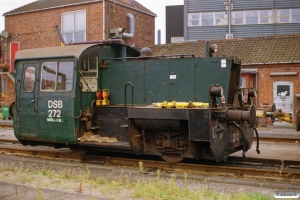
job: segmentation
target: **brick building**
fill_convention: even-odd
[[[9,37],[1,37],[1,42],[2,56],[0,56],[0,105],[8,105],[14,101],[14,84],[9,73],[14,71],[13,63],[14,57],[14,52],[18,50],[43,47],[57,46],[61,45],[61,40],[55,27],[57,24],[66,43],[73,42],[73,43],[80,42],[106,40],[115,36],[115,30],[122,30],[117,34],[122,34],[122,38],[127,45],[143,47],[153,45],[155,41],[155,14],[134,0],[57,0],[45,1],[39,0],[15,9],[4,14],[5,18],[5,30],[9,33]]]
[[[257,92],[256,102],[255,103],[257,107],[268,105],[274,102],[276,105],[277,109],[282,109],[284,112],[291,113],[295,116],[296,111],[300,109],[300,79],[300,53],[297,49],[300,45],[300,34],[293,35],[287,35],[263,37],[251,38],[245,38],[226,40],[212,40],[208,41],[212,44],[214,43],[218,45],[218,50],[215,56],[236,56],[242,60],[242,70],[240,80],[240,86],[256,88]],[[154,55],[188,54],[193,54],[197,57],[204,57],[206,53],[205,50],[205,41],[197,41],[193,42],[189,42],[169,44],[150,47]]]

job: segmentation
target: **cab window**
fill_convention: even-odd
[[[25,92],[33,92],[34,89],[35,75],[36,70],[34,66],[30,66],[26,67],[24,75],[23,90]]]
[[[91,54],[84,56],[81,62],[82,69],[81,72],[84,78],[85,77],[97,77],[98,67],[97,69],[98,61],[98,56],[95,52],[94,54]]]
[[[42,91],[72,91],[73,85],[74,65],[72,61],[58,61],[60,62],[54,61],[56,62],[44,62],[42,63],[41,88]]]

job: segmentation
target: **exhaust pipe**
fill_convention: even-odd
[[[129,32],[131,33],[123,33],[123,37],[128,38],[133,38],[134,36],[135,26],[134,21],[134,17],[131,13],[127,13],[126,15],[129,19]]]

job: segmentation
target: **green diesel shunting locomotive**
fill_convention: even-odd
[[[75,151],[87,151],[92,148],[101,151],[133,152],[138,155],[157,155],[170,162],[179,162],[185,158],[204,159],[210,159],[218,162],[226,160],[230,154],[242,150],[243,154],[251,148],[253,136],[255,132],[255,109],[253,105],[245,106],[242,97],[242,92],[250,93],[247,101],[253,97],[255,92],[250,89],[239,89],[239,82],[241,63],[239,59],[231,57],[212,57],[210,52],[214,50],[207,45],[207,56],[203,58],[196,58],[192,55],[148,56],[140,56],[140,52],[123,44],[109,42],[94,44],[85,44],[24,50],[17,52],[15,63],[16,73],[16,103],[12,105],[15,135],[23,145],[43,145],[52,146],[56,148],[67,147]]]

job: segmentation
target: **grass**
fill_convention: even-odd
[[[6,166],[0,163],[0,178],[2,181],[9,182],[13,184],[17,193],[18,184],[21,184],[36,188],[36,194],[38,199],[44,199],[42,189],[46,188],[54,190],[57,189],[62,189],[92,196],[100,196],[106,198],[118,199],[123,198],[149,199],[160,200],[167,200],[172,199],[176,200],[187,199],[193,200],[200,199],[217,200],[221,199],[228,200],[233,200],[237,199],[246,200],[263,200],[272,199],[268,196],[260,193],[246,193],[242,191],[228,192],[230,191],[219,192],[211,190],[209,186],[205,182],[203,187],[189,188],[189,183],[190,181],[187,173],[183,173],[182,179],[178,179],[175,174],[170,174],[170,176],[166,178],[162,178],[160,169],[156,171],[156,176],[152,178],[146,177],[144,175],[143,163],[140,161],[138,175],[127,174],[122,171],[119,173],[113,172],[109,177],[101,175],[93,176],[89,168],[64,168],[60,171],[53,171],[44,166],[40,169],[33,165],[29,165],[26,167],[21,163],[22,166],[18,166],[13,164]],[[21,199],[23,197],[17,197]]]

